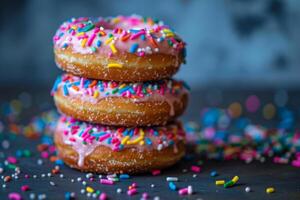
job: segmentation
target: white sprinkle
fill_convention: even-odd
[[[187,188],[188,189],[188,193],[190,196],[193,192],[193,189],[191,185],[190,184]]]
[[[118,188],[117,191],[118,194],[122,193],[122,189],[120,188]]]
[[[52,181],[50,181],[50,185],[53,186],[57,185]]]
[[[86,173],[86,178],[88,178],[88,179],[94,176],[93,175],[92,173],[88,173],[87,175]]]
[[[174,182],[178,181],[178,177],[168,177],[167,176],[166,181],[176,181]]]
[[[245,190],[245,192],[248,192],[246,193],[251,192],[251,188],[250,187],[246,187]]]
[[[35,199],[36,197],[35,193],[30,193],[29,198],[31,199]]]

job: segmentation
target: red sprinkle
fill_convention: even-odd
[[[30,189],[28,185],[23,185],[22,187],[21,185],[21,190],[24,191],[28,191]]]
[[[153,170],[152,173],[153,176],[159,175],[161,172],[160,170]]]
[[[191,165],[191,171],[196,172],[194,173],[199,173],[201,170],[202,169],[198,166],[193,165],[192,167]]]

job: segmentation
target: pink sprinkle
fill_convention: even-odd
[[[14,193],[9,193],[8,198],[11,200],[21,200],[22,198],[20,194],[18,193],[12,192]]]
[[[246,105],[246,109],[249,111],[247,112],[251,112],[253,113],[257,111],[260,106],[260,101],[257,96],[253,95],[252,95],[248,97],[245,103]]]
[[[100,179],[100,183],[103,184],[108,185],[112,185],[115,183],[111,180],[105,179]]]
[[[130,197],[131,196],[137,193],[137,191],[134,187],[133,189],[127,191],[127,193]]]
[[[147,194],[146,192],[142,194],[142,198],[144,199],[148,199],[149,196],[148,193]]]
[[[88,46],[92,46],[91,45],[96,36],[96,34],[92,34],[89,39],[87,43]]]
[[[152,173],[153,176],[159,175],[161,172],[160,170],[153,170]]]
[[[7,159],[8,162],[12,164],[16,164],[17,163],[17,159],[15,157],[11,156],[10,155]]]
[[[184,189],[181,189],[177,192],[181,195],[185,195],[188,194],[188,188],[182,188]]]
[[[192,167],[191,165],[191,171],[196,172],[194,173],[199,173],[201,170],[202,169],[198,166],[193,165]]]
[[[49,146],[49,151],[50,153],[54,153],[56,151],[56,147],[54,145],[50,145],[52,146]]]
[[[28,185],[23,185],[22,187],[21,185],[21,190],[24,191],[28,191],[30,189]]]
[[[292,162],[292,166],[300,168],[300,160],[293,160]]]
[[[129,38],[132,40],[133,40],[146,33],[144,32],[146,31],[142,30],[138,32],[139,33],[134,34]]]
[[[24,176],[26,179],[30,177],[28,174],[25,174]]]
[[[110,137],[110,136],[109,132],[108,134],[104,135],[100,137],[99,138],[100,143],[101,142],[105,140]]]
[[[99,200],[106,200],[107,198],[107,197],[106,193],[101,193],[100,197],[99,195]]]
[[[134,184],[133,182],[131,186],[134,188],[138,187],[137,186],[137,183],[134,182]]]
[[[49,157],[49,153],[45,151],[44,151],[42,152],[41,153],[41,157],[47,159]]]

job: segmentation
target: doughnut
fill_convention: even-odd
[[[180,64],[185,62],[185,44],[180,37],[161,21],[154,20],[150,18],[145,18],[135,15],[130,16],[122,16],[103,18],[91,18],[87,17],[73,18],[63,23],[59,28],[53,38],[55,60],[58,67],[65,71],[74,75],[93,79],[118,81],[127,82],[136,82],[165,79],[170,77],[178,71]]]
[[[54,141],[58,152],[58,156],[70,167],[86,172],[92,172],[109,174],[116,173],[138,173],[165,168],[174,164],[182,158],[185,152],[185,135],[180,122],[175,122],[162,127],[152,127],[136,128],[108,126],[93,124],[76,120],[71,117],[61,116],[58,123],[54,136]]]
[[[165,125],[167,122],[172,121],[183,113],[187,105],[188,99],[188,87],[184,82],[171,79],[167,79],[151,82],[126,83],[110,81],[105,81],[83,78],[68,74],[64,74],[58,77],[54,85],[51,93],[54,97],[55,104],[60,112],[66,115],[71,116],[77,119],[93,123],[99,123],[105,125],[126,126],[128,127],[137,126]]]

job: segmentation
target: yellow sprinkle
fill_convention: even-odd
[[[168,33],[164,35],[166,36],[164,37],[173,37],[174,35],[175,34]]]
[[[225,184],[225,180],[217,180],[215,183],[217,186],[224,185]]]
[[[139,143],[141,146],[144,145],[145,141],[144,143],[144,140],[140,141]]]
[[[76,25],[72,25],[71,28],[75,30],[77,30],[78,27]]]
[[[110,68],[122,68],[123,67],[122,64],[116,63],[109,63],[108,66]]]
[[[275,188],[271,187],[270,187],[266,189],[266,193],[270,194],[271,193],[275,192]]]
[[[229,105],[231,106],[228,107],[230,115],[234,118],[235,118],[239,117],[242,113],[242,107],[240,103],[236,102],[233,103]]]
[[[120,22],[120,18],[115,18],[111,20],[113,21],[112,22],[115,24],[119,22]]]
[[[143,140],[144,138],[140,136],[141,137],[138,137],[135,139],[131,141],[127,141],[128,146],[129,145],[132,144],[136,144]]]
[[[96,98],[99,96],[99,91],[97,89],[94,93],[93,97]]]
[[[85,47],[87,40],[85,37],[81,42],[81,46],[84,47]]]
[[[110,44],[110,47],[112,51],[114,54],[117,53],[117,50],[114,44]]]
[[[81,32],[75,35],[78,37],[81,36],[85,34],[84,32]]]
[[[94,191],[94,189],[93,188],[88,186],[87,188],[86,186],[86,191],[89,193],[93,193]]]
[[[235,184],[239,179],[239,177],[238,176],[234,176],[232,180]]]
[[[122,83],[119,87],[119,89],[125,88],[124,87],[127,85],[123,83],[123,85]]]
[[[121,144],[123,145],[128,141],[130,137],[128,136],[126,136],[122,139]]]
[[[111,38],[108,38],[105,42],[106,46],[107,45],[113,40],[113,37],[109,37]]]
[[[270,120],[268,119],[272,119],[275,115],[276,113],[276,109],[274,105],[270,103],[270,104],[265,105],[263,109],[263,114],[264,118]]]
[[[142,128],[140,128],[139,131],[141,136],[144,137],[145,134]]]

